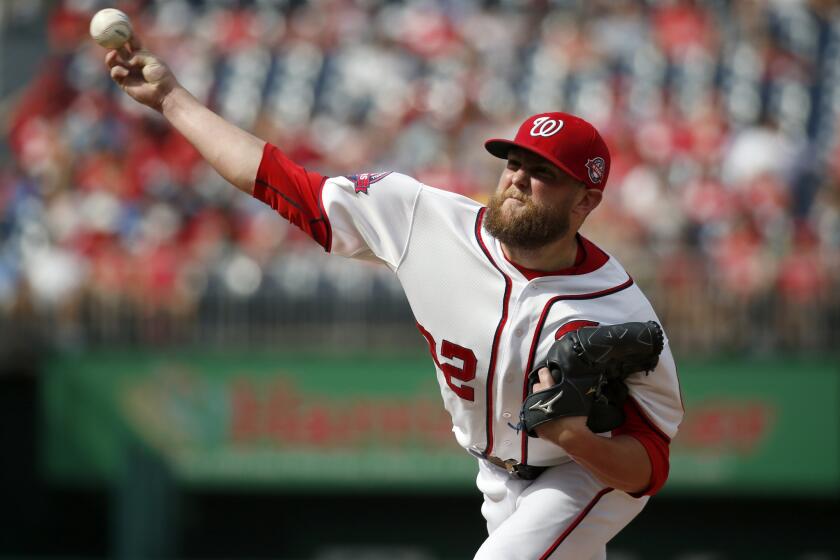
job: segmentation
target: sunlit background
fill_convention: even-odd
[[[597,124],[612,150],[612,169],[604,200],[583,233],[619,259],[653,302],[672,341],[688,414],[672,449],[671,482],[609,547],[611,559],[840,559],[840,86],[840,4],[830,0],[556,0],[299,1],[285,0],[0,0],[0,352],[0,558],[147,558],[468,559],[484,538],[474,460],[457,448],[437,392],[433,367],[398,284],[387,269],[332,257],[270,210],[227,185],[161,117],[126,98],[109,80],[101,49],[86,32],[91,15],[104,6],[126,10],[145,45],[163,57],[190,91],[226,118],[278,145],[302,165],[327,175],[394,170],[483,202],[495,185],[503,164],[484,151],[483,139],[512,134],[525,115],[550,110],[574,112]]]

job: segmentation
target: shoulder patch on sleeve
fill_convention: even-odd
[[[349,181],[353,182],[356,193],[360,193],[368,194],[368,190],[371,185],[379,181],[393,172],[387,171],[389,172],[371,173],[364,173],[345,176]]]

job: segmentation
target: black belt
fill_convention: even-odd
[[[513,459],[503,460],[494,456],[485,456],[478,452],[470,450],[472,454],[483,459],[496,466],[506,470],[512,478],[527,480],[534,480],[549,467],[532,466],[520,463]]]

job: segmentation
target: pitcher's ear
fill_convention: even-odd
[[[579,201],[576,209],[580,211],[582,219],[584,218],[599,205],[603,196],[602,190],[587,188],[584,194]]]

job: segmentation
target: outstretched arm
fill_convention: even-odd
[[[111,78],[133,99],[161,113],[200,153],[207,162],[224,178],[239,189],[253,195],[254,183],[263,153],[265,142],[225,120],[204,106],[181,85],[164,62],[143,47],[137,37],[132,37],[131,41],[124,49],[107,51],[105,61],[110,70]]]

